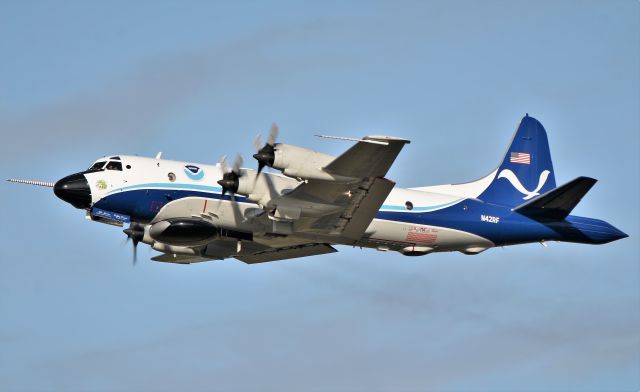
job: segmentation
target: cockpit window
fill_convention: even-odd
[[[107,161],[100,161],[95,163],[87,170],[90,171],[97,171],[102,169],[106,162]]]
[[[106,169],[109,170],[113,170],[122,171],[122,166],[121,162],[111,161],[110,160],[107,164]]]
[[[108,159],[116,160],[120,160],[120,157],[118,156],[113,156]]]

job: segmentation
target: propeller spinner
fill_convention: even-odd
[[[256,148],[257,153],[252,156],[258,161],[258,169],[257,174],[261,174],[260,173],[266,165],[270,167],[274,164],[275,156],[275,143],[279,130],[277,124],[273,123],[269,132],[269,136],[267,142],[263,147],[261,144],[261,139],[259,134],[254,140],[254,144]]]
[[[228,192],[234,195],[237,191],[239,186],[240,168],[242,164],[243,160],[242,156],[238,154],[231,170],[228,169],[226,162],[226,156],[221,159],[220,163],[223,173],[222,179],[216,182],[222,187],[222,195],[224,195]]]

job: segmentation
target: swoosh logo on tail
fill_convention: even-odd
[[[509,169],[503,169],[499,174],[497,179],[504,178],[508,180],[513,186],[517,190],[524,195],[523,200],[528,200],[540,194],[539,192],[546,182],[550,173],[550,170],[544,170],[540,175],[537,187],[534,190],[530,191],[525,188],[514,173]]]

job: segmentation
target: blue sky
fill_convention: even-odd
[[[468,181],[493,170],[525,111],[540,120],[548,131],[558,184],[583,174],[600,180],[573,213],[605,219],[629,234],[630,238],[602,246],[565,244],[531,245],[490,250],[477,256],[437,254],[419,258],[342,247],[337,254],[249,267],[234,260],[187,266],[164,265],[146,260],[153,253],[141,248],[137,268],[131,268],[131,251],[119,229],[85,221],[81,212],[55,198],[50,190],[4,183],[0,193],[3,218],[0,284],[0,390],[152,390],[549,391],[637,391],[640,387],[639,151],[640,145],[640,3],[636,1],[486,2],[274,2],[140,1],[85,2],[0,2],[0,170],[3,176],[53,181],[84,168],[98,157],[113,153],[151,155],[163,150],[165,158],[212,163],[225,154],[252,153],[252,138],[277,120],[283,141],[337,154],[349,144],[313,138],[319,132],[351,136],[384,133],[412,139],[388,174],[402,187]]]

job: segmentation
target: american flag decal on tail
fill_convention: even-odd
[[[529,165],[531,162],[531,156],[529,153],[515,152],[511,152],[510,155],[510,162],[513,163],[521,164],[525,164]]]

